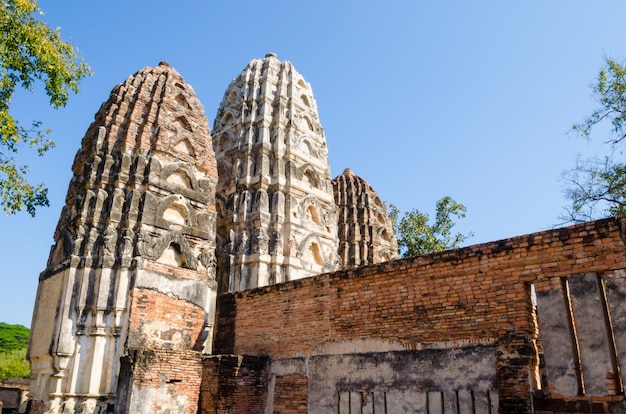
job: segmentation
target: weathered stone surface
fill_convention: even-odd
[[[615,351],[620,365],[621,381],[622,387],[626,386],[626,293],[626,273],[623,269],[607,275],[604,280],[606,288],[606,294],[611,320],[611,325],[613,329],[613,339],[616,347]]]
[[[280,62],[274,54],[269,54],[263,59],[255,59],[235,78],[226,91],[214,123],[213,144],[218,164],[219,181],[218,185],[217,252],[220,291],[236,291],[309,276],[337,269],[337,228],[325,137],[319,118],[311,87],[289,62]]]
[[[337,210],[339,246],[338,253],[344,268],[377,263],[398,258],[398,248],[394,230],[385,205],[380,199],[375,190],[363,179],[355,175],[351,169],[345,169],[343,173],[335,178],[332,182]]]
[[[576,347],[571,326],[571,314],[566,292],[560,283],[556,283],[553,290],[537,292],[537,310],[541,332],[550,333],[543,338],[543,346],[545,354],[545,369],[551,392],[560,395],[577,395],[579,391],[578,356],[574,351]]]
[[[137,349],[201,350],[203,343],[212,332],[216,289],[215,274],[215,191],[217,172],[207,120],[193,90],[172,67],[163,61],[157,68],[144,68],[116,87],[97,113],[83,140],[72,167],[74,174],[54,237],[55,241],[46,270],[41,274],[29,352],[33,370],[32,396],[45,402],[48,410],[55,413],[62,406],[65,412],[102,412],[115,404],[120,359]],[[163,395],[161,386],[131,381],[132,392],[124,394],[131,406],[151,406],[150,400],[158,397],[159,406],[179,412],[196,412],[197,398],[174,389]],[[150,364],[141,367],[141,372],[150,373]],[[211,337],[206,342],[210,352]]]
[[[477,396],[490,392],[492,396],[497,395],[497,385],[495,367],[495,351],[493,347],[476,346],[456,349],[442,349],[364,354],[330,355],[309,358],[308,413],[321,413],[336,412],[339,398],[340,413],[350,413],[345,406],[348,402],[353,408],[355,404],[370,413],[375,401],[384,401],[387,392],[391,390],[397,394],[391,399],[387,399],[388,409],[379,412],[408,412],[415,411],[429,412],[423,405],[428,401],[431,407],[431,412],[443,412],[441,408],[446,407],[445,412],[456,412],[458,390],[472,392]],[[399,407],[414,407],[408,411],[400,411]],[[472,409],[471,402],[469,406],[463,406],[463,410]],[[390,404],[398,409],[389,409]],[[438,410],[433,406],[438,404]]]
[[[577,339],[579,344],[582,375],[585,395],[594,396],[610,395],[616,393],[615,381],[619,375],[614,362],[615,357],[613,353],[611,329],[608,323],[608,311],[598,276],[593,273],[586,273],[572,276],[568,280]]]

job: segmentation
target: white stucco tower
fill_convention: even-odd
[[[309,276],[337,269],[337,224],[326,142],[311,87],[289,62],[280,62],[271,52],[262,59],[255,59],[232,81],[225,93],[214,123],[213,145],[218,165],[217,210],[217,262],[219,290],[240,290]]]

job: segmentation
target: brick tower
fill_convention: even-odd
[[[165,62],[156,67],[141,70],[116,87],[96,115],[84,138],[73,165],[74,174],[54,237],[54,243],[46,269],[40,276],[29,351],[34,381],[31,390],[33,397],[43,401],[50,412],[117,412],[150,413],[167,412],[196,413],[200,378],[200,353],[204,343],[211,344],[217,283],[215,279],[215,192],[217,172],[207,120],[192,88]]]
[[[398,247],[392,224],[385,205],[380,199],[377,193],[368,182],[356,175],[348,168],[332,181],[335,200],[337,206],[339,247],[338,253],[345,268],[384,262],[398,257]]]
[[[311,88],[290,62],[280,62],[274,54],[269,54],[263,59],[255,59],[232,81],[218,110],[214,126],[213,143],[218,165],[217,211],[218,277],[220,291],[235,291],[313,275],[337,269],[337,239],[335,210],[325,136],[320,122]]]

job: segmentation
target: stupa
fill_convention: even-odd
[[[271,52],[262,59],[253,59],[228,87],[217,113],[213,130],[213,146],[217,160],[219,180],[217,190],[217,269],[220,291],[237,291],[300,278],[334,270],[338,267],[337,246],[337,224],[325,135],[321,125],[311,87],[289,62],[282,62]]]
[[[101,107],[83,139],[72,168],[74,173],[54,237],[55,242],[46,269],[40,276],[29,351],[33,378],[32,397],[45,403],[47,412],[108,412],[114,404],[116,412],[156,412],[156,407],[177,412],[196,413],[200,380],[200,352],[205,345],[210,352],[216,295],[215,266],[215,193],[217,170],[204,110],[191,87],[165,62],[154,68],[144,68],[113,89],[109,98]],[[181,379],[164,377],[165,367],[159,362],[165,360],[173,366],[184,368],[190,376]]]
[[[398,258],[398,248],[393,226],[389,217],[386,206],[381,200],[377,193],[367,181],[357,175],[347,167],[342,174],[338,176],[332,181],[335,200],[337,206],[339,247],[338,253],[345,268],[378,263]]]

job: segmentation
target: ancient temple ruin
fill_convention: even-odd
[[[626,218],[613,218],[397,261],[397,244],[385,205],[368,182],[347,169],[331,182],[326,140],[310,86],[292,65],[270,54],[250,62],[228,87],[216,117],[212,137],[202,107],[193,90],[168,63],[141,70],[114,88],[88,128],[72,167],[73,173],[46,269],[40,275],[29,349],[32,370],[31,407],[43,406],[46,413],[203,413],[481,413],[625,413],[626,351]]]
[[[225,93],[214,123],[213,144],[218,165],[217,207],[218,275],[221,290],[235,291],[296,279],[337,269],[337,227],[326,141],[310,86],[289,62],[280,62],[274,54],[269,54],[263,59],[255,59],[232,81]]]
[[[132,372],[134,366],[164,350],[181,351],[169,361],[173,363],[187,351],[210,351],[216,295],[215,268],[215,194],[217,171],[204,110],[193,90],[167,62],[158,66],[141,70],[116,87],[96,115],[83,140],[72,167],[74,174],[54,237],[55,241],[46,270],[40,275],[29,353],[33,375],[32,396],[46,402],[49,412],[107,412],[114,403],[118,411],[124,407],[134,413],[142,412],[139,407],[168,406],[161,398],[188,399],[183,393],[165,396],[150,385],[137,389],[138,371],[133,382],[119,374]],[[148,368],[142,375],[152,375]]]
[[[344,172],[332,180],[335,202],[337,206],[338,230],[340,243],[338,252],[344,267],[351,267],[384,262],[398,257],[398,248],[393,226],[385,205],[368,182],[354,173],[351,169],[347,168]]]

